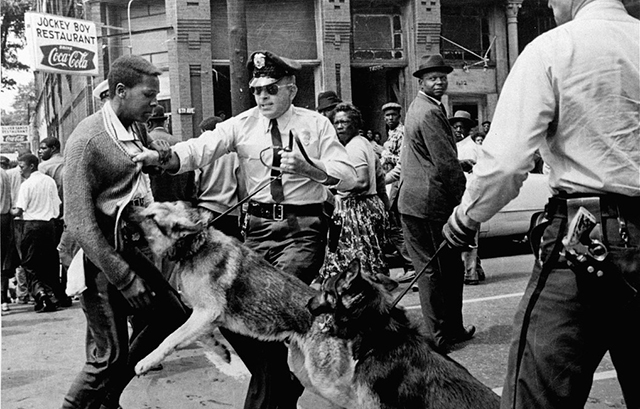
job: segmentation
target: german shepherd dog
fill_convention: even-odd
[[[212,339],[212,333],[216,326],[222,326],[234,332],[263,340],[289,342],[289,362],[292,370],[303,384],[340,407],[353,407],[354,397],[352,386],[353,371],[355,367],[347,341],[328,335],[322,328],[323,316],[315,319],[307,308],[307,301],[318,293],[298,279],[276,268],[238,241],[207,225],[207,217],[183,202],[156,202],[145,208],[137,208],[126,217],[140,227],[153,253],[159,257],[166,257],[177,262],[177,282],[182,292],[182,296],[193,310],[188,320],[164,340],[159,347],[138,363],[134,368],[138,375],[144,374],[159,363],[177,348],[185,347],[202,337],[227,363],[231,356],[223,346]]]
[[[323,283],[323,292],[309,300],[309,310],[316,316],[329,315],[334,319],[329,325],[329,333],[350,341],[353,358],[356,363],[353,381],[358,408],[377,409],[405,408],[464,409],[499,408],[500,398],[486,386],[476,379],[462,366],[450,358],[435,351],[428,340],[408,318],[403,308],[391,307],[390,295],[378,277],[362,272],[359,260],[353,260],[347,269]]]

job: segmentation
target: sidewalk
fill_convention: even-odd
[[[10,304],[11,311],[2,315],[1,395],[0,407],[8,409],[34,409],[59,408],[65,394],[84,361],[85,319],[79,302],[75,301],[71,308],[49,313],[35,314],[32,305]],[[158,408],[165,409],[242,408],[248,382],[248,372],[236,355],[231,359],[237,361],[236,370],[245,376],[234,377],[222,373],[206,358],[204,349],[194,344],[169,356],[163,364],[163,369],[133,380],[124,392],[121,402],[124,409]],[[299,402],[299,407],[305,409],[329,409],[330,403],[306,391]]]
[[[2,313],[1,323],[2,327],[1,340],[2,345],[1,364],[2,371],[0,385],[1,391],[0,408],[15,409],[32,409],[59,408],[72,381],[83,365],[85,354],[84,349],[86,322],[79,302],[74,300],[72,307],[49,313],[34,313],[33,305],[9,304],[11,311]],[[187,348],[173,353],[163,363],[163,369],[134,379],[125,390],[120,402],[124,409],[140,409],[144,408],[165,409],[242,408],[249,380],[249,372],[234,352],[232,356],[233,374],[223,373],[206,357],[207,350],[194,344]],[[328,409],[332,407],[330,403],[306,390],[299,402],[299,409]],[[400,274],[403,269],[392,269],[392,276]],[[221,335],[216,338],[226,343]]]

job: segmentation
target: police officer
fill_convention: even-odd
[[[532,245],[539,247],[533,273],[515,317],[514,336],[509,355],[508,371],[502,396],[502,408],[583,408],[590,392],[594,372],[605,353],[609,352],[615,367],[627,407],[640,408],[640,392],[637,372],[640,365],[640,349],[635,335],[640,317],[640,212],[640,158],[638,113],[640,109],[640,22],[629,16],[619,0],[587,0],[577,1],[549,0],[558,27],[536,38],[519,57],[504,85],[490,130],[460,205],[454,210],[443,230],[444,237],[453,247],[473,244],[478,224],[487,220],[516,196],[533,163],[537,148],[550,168],[549,181],[553,196],[546,208],[545,221],[531,231]]]
[[[329,120],[317,112],[292,106],[297,90],[295,74],[302,68],[298,62],[278,56],[268,51],[257,51],[250,56],[248,67],[252,75],[249,85],[257,106],[219,124],[215,130],[203,133],[200,137],[176,144],[171,150],[147,151],[135,158],[147,164],[160,165],[170,171],[182,172],[205,166],[229,152],[237,152],[249,195],[271,181],[271,186],[258,192],[249,204],[245,230],[245,244],[261,254],[276,267],[296,276],[308,284],[316,277],[324,260],[327,232],[327,219],[323,212],[323,204],[327,196],[327,186],[347,191],[355,185],[356,173]],[[253,374],[244,408],[294,408],[303,388],[291,375],[286,362],[288,352],[282,343],[259,341],[227,332],[223,332]],[[309,161],[302,155],[300,146],[307,153]]]

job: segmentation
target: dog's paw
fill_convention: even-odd
[[[136,374],[136,375],[140,376],[145,374],[151,370],[153,368],[159,365],[161,361],[161,360],[154,359],[150,359],[151,357],[152,356],[147,356],[147,357],[137,363],[134,369]]]

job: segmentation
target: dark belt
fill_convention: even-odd
[[[575,194],[571,195],[557,195],[550,198],[546,208],[546,213],[551,216],[567,216],[567,199],[577,198],[596,197],[600,198],[600,206],[602,217],[606,217],[613,218],[637,213],[639,207],[640,209],[640,197],[633,197],[616,194],[607,194],[603,195],[593,194]]]
[[[314,216],[320,216],[323,211],[323,206],[321,203],[302,205],[280,204],[268,204],[256,202],[249,202],[248,213],[255,216],[267,219],[280,221],[291,216],[295,217]]]

